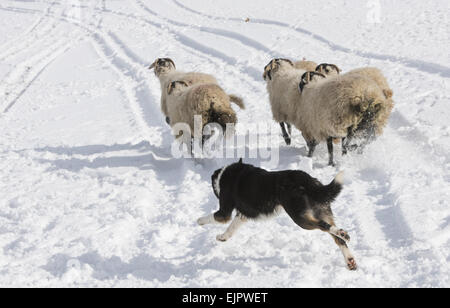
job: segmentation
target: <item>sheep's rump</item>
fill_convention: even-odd
[[[186,73],[184,72],[176,71],[171,73],[164,77],[161,83],[162,90],[161,101],[161,109],[165,116],[169,116],[168,112],[168,108],[166,100],[167,100],[167,87],[174,81],[181,80],[185,82],[190,86],[203,83],[210,84],[217,84],[217,80],[214,76],[207,74],[195,72],[190,72]]]
[[[191,114],[202,116],[202,127],[210,123],[218,123],[225,131],[226,127],[226,124],[231,123],[236,124],[237,120],[236,113],[232,108],[230,102],[230,98],[221,87],[215,84],[210,84],[206,85],[200,85],[193,88],[187,95],[187,108],[190,110]]]
[[[352,131],[367,129],[368,126],[374,126],[378,133],[383,131],[378,128],[378,123],[389,116],[391,108],[381,89],[371,78],[361,75],[346,74],[321,80],[316,83],[306,86],[302,94],[301,104],[298,113],[300,129],[307,140],[323,141],[330,137],[343,138],[348,136],[349,130]],[[366,117],[367,123],[364,127],[360,126],[361,123]],[[367,119],[370,115],[373,119]]]
[[[386,78],[385,77],[379,69],[374,67],[368,67],[364,68],[360,68],[352,70],[345,74],[356,74],[363,75],[374,80],[382,90],[386,98],[389,99],[393,97],[393,92],[388,83]]]
[[[188,124],[191,130],[191,134],[194,134],[195,116],[197,115],[201,117],[201,127],[199,127],[202,131],[197,133],[202,133],[204,126],[210,123],[216,123],[220,125],[225,133],[227,124],[230,123],[236,124],[237,120],[236,113],[232,108],[230,102],[230,97],[225,93],[221,87],[215,84],[200,84],[187,88],[179,94],[169,95],[168,100],[168,109],[171,119],[171,126],[173,127],[178,123],[184,123]],[[180,132],[174,131],[175,135]]]

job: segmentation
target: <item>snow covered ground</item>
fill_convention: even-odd
[[[293,0],[214,0],[0,0],[0,286],[34,286],[259,287],[450,287],[450,129],[448,124],[450,115],[450,2],[446,0],[425,1],[411,0],[324,0],[305,3]],[[305,157],[305,143],[297,131],[292,147],[285,146],[281,134],[275,142],[280,151],[280,164],[276,169],[303,169],[326,183],[340,170],[346,170],[346,187],[333,206],[338,225],[348,230],[352,238],[350,244],[359,265],[358,272],[347,271],[338,248],[328,236],[318,231],[303,231],[284,214],[273,220],[247,224],[227,243],[217,243],[214,236],[224,230],[224,226],[197,227],[196,219],[217,210],[218,203],[210,187],[210,174],[227,162],[219,159],[196,164],[193,160],[172,158],[170,149],[173,138],[159,110],[160,83],[146,68],[156,57],[169,56],[184,70],[197,70],[214,74],[226,90],[244,96],[248,110],[237,112],[240,123],[266,123],[272,118],[261,70],[271,58],[279,56],[338,64],[344,71],[361,66],[376,66],[384,71],[395,93],[396,106],[385,134],[369,147],[364,155],[337,156],[337,168],[328,167],[326,149],[321,145],[313,161]],[[254,162],[267,168],[266,161]]]

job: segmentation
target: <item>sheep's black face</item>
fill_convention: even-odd
[[[149,70],[154,69],[154,71],[155,75],[159,77],[162,74],[164,74],[176,69],[175,63],[169,58],[159,58],[148,68],[151,69]]]

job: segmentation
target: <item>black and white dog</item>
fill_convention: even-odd
[[[284,209],[297,225],[304,229],[310,230],[317,229],[328,233],[333,237],[343,254],[347,265],[350,270],[356,270],[357,266],[355,260],[346,243],[350,240],[347,232],[336,227],[330,205],[342,190],[343,178],[343,172],[339,173],[329,185],[324,185],[303,171],[287,171],[271,172],[243,163],[241,158],[239,162],[215,171],[212,177],[212,185],[215,194],[220,201],[220,209],[213,214],[198,219],[198,224],[203,225],[213,223],[226,223],[230,221],[234,209],[238,212],[225,233],[217,236],[217,240],[225,241],[232,237],[236,230],[249,219],[256,219],[260,217],[276,214],[279,210]]]

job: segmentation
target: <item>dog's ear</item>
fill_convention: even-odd
[[[243,159],[241,157],[238,163],[240,164],[243,164]]]
[[[157,64],[158,60],[159,59],[155,60],[149,67],[149,70],[151,70],[155,68]]]

